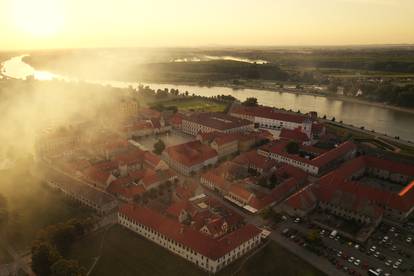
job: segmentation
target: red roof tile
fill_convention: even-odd
[[[171,159],[185,165],[189,167],[202,163],[208,160],[217,156],[217,152],[213,149],[208,146],[203,144],[199,141],[194,141],[186,143],[177,145],[169,147],[165,150],[168,154]]]
[[[183,119],[183,121],[187,121],[196,123],[216,130],[223,131],[240,127],[245,126],[251,125],[252,122],[242,119],[228,115],[224,113],[196,113],[192,115]]]
[[[251,238],[260,235],[261,231],[255,226],[248,224],[230,233],[219,239],[214,239],[208,236],[204,235],[188,226],[180,224],[178,221],[168,218],[153,210],[131,204],[128,204],[121,207],[119,213],[131,219],[147,226],[170,239],[190,248],[195,251],[209,258],[216,260]]]
[[[250,107],[239,105],[240,106],[235,106],[231,109],[230,114],[237,114],[250,116],[257,117],[272,119],[282,121],[298,123],[302,123],[306,121],[310,120],[308,116],[300,114],[289,112],[278,110],[278,109],[265,106],[260,106]]]

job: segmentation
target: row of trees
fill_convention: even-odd
[[[328,92],[336,93],[339,86],[344,87],[344,94],[350,96],[355,96],[360,89],[363,93],[363,94],[359,96],[365,99],[374,101],[383,102],[404,107],[414,107],[414,85],[410,84],[402,85],[398,84],[388,81],[384,81],[348,80],[343,80],[335,79],[330,82],[328,86]]]
[[[33,242],[31,250],[32,256],[32,270],[38,275],[46,276],[50,275],[57,276],[79,276],[86,275],[85,269],[79,265],[77,261],[63,258],[68,255],[68,252],[71,245],[76,239],[82,237],[92,229],[93,225],[93,219],[73,219],[66,222],[48,226],[39,232],[35,241]]]

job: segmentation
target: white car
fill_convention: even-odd
[[[382,240],[384,242],[385,242],[390,238],[388,236],[384,236]]]
[[[406,241],[407,243],[411,243],[412,241],[412,237],[407,237]]]
[[[371,252],[375,252],[376,250],[376,246],[372,246],[370,249]]]
[[[354,262],[355,267],[356,266],[359,266],[361,262],[359,259],[356,259]]]
[[[394,269],[398,269],[399,265],[398,263],[394,263],[393,267]]]
[[[338,251],[337,256],[340,257],[342,256],[342,251]]]
[[[301,221],[301,219],[299,218],[297,218],[293,221],[296,223],[300,223]]]
[[[392,263],[392,259],[391,261],[390,259],[386,261],[385,264],[386,266],[390,266]]]
[[[355,259],[355,258],[351,256],[348,260],[349,263],[353,263]]]

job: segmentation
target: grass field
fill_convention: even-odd
[[[354,130],[346,127],[330,123],[327,123],[326,126],[328,132],[333,133],[341,137],[346,137],[350,135],[355,139],[373,139],[374,137],[374,135],[372,135],[359,131]]]
[[[31,243],[35,237],[38,231],[48,225],[62,222],[75,217],[82,217],[90,215],[91,211],[68,199],[62,194],[51,189],[43,183],[38,181],[29,172],[15,171],[3,171],[0,175],[0,193],[6,197],[9,211],[9,220],[4,230],[4,234],[9,245],[18,250],[21,250],[30,247]]]
[[[171,276],[195,276],[207,274],[193,265],[181,258],[170,253],[161,247],[120,226],[114,226],[106,232],[102,231],[77,242],[72,248],[69,257],[78,259],[82,265],[89,269],[93,263],[95,257],[101,256],[91,275],[143,275],[162,276],[166,275]],[[323,274],[305,262],[285,250],[274,243],[270,243],[267,247],[247,261],[236,275],[323,275]],[[221,276],[232,275],[240,265],[242,261],[238,261],[216,275]],[[101,242],[103,245],[101,249]]]
[[[224,111],[226,107],[226,103],[220,103],[204,99],[197,98],[193,97],[189,97],[187,98],[183,98],[171,100],[160,102],[159,103],[166,107],[172,106],[176,106],[177,107],[179,111],[195,111],[216,112],[220,112]]]

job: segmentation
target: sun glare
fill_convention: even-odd
[[[35,1],[31,0],[13,0],[14,10],[14,18],[16,26],[21,30],[33,36],[49,36],[57,33],[61,28],[64,22],[64,14],[61,0],[39,0]]]

